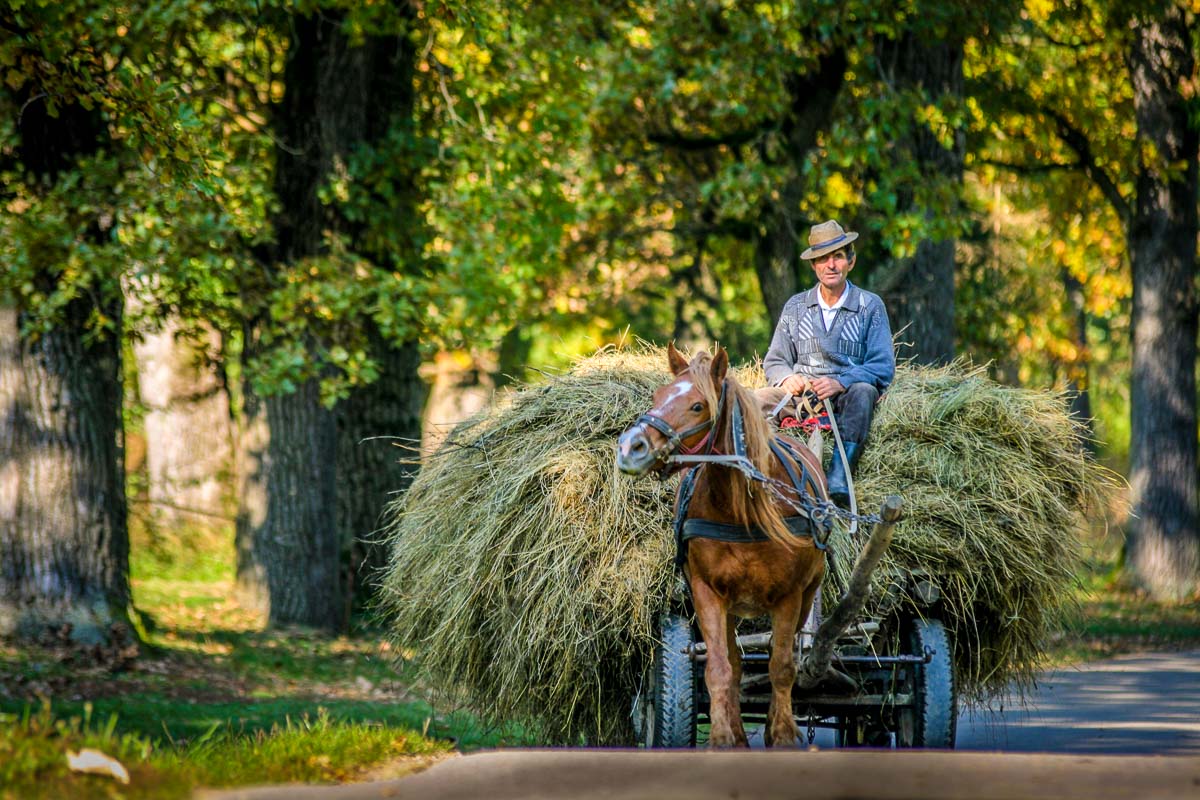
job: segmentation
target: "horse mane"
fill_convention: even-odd
[[[770,445],[774,434],[760,411],[760,405],[753,393],[738,382],[731,369],[726,371],[726,398],[714,432],[715,450],[729,455],[735,452],[732,427],[734,403],[741,405],[746,455],[762,475],[771,476],[774,458]],[[720,475],[729,481],[729,508],[733,524],[749,527],[756,527],[777,543],[794,546],[797,541],[787,528],[781,508],[772,489],[747,477],[740,469],[728,468],[709,471],[710,478]],[[713,382],[711,368],[713,357],[708,351],[700,351],[693,357],[688,370],[710,409],[716,409],[720,400],[721,386]]]

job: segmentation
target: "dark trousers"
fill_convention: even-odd
[[[871,384],[861,382],[852,384],[846,391],[833,398],[833,405],[843,442],[864,444],[869,433],[875,407],[880,392]]]
[[[860,382],[852,384],[843,392],[833,398],[833,407],[840,433],[844,443],[864,444],[867,438],[879,392],[872,384]],[[785,391],[777,387],[766,387],[755,391],[764,413],[769,413],[785,395]],[[788,413],[792,410],[786,407],[784,413]]]

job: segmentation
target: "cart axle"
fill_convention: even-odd
[[[932,659],[935,653],[931,650],[927,650],[924,655],[903,655],[885,656],[863,655],[837,655],[833,657],[834,662],[844,664],[868,664],[874,666],[880,666],[906,664],[928,664]],[[768,663],[770,659],[770,653],[751,652],[741,654],[741,663]],[[707,660],[707,653],[703,651],[697,652],[697,646],[693,645],[681,651],[694,662],[704,664]]]

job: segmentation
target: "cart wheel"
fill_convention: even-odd
[[[903,709],[897,714],[896,747],[936,748],[949,749],[954,747],[956,738],[957,700],[952,667],[952,650],[949,637],[941,620],[931,619],[914,619],[908,637],[909,653],[922,656],[927,650],[933,651],[929,663],[912,665],[908,688],[915,698],[913,707]]]
[[[666,613],[660,619],[661,642],[655,647],[654,660],[645,693],[635,700],[635,723],[638,727],[638,744],[650,748],[692,748],[696,741],[695,686],[694,664],[685,651],[694,641],[689,621],[682,616]]]

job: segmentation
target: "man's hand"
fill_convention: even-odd
[[[822,401],[842,393],[845,389],[839,381],[833,378],[827,377],[819,377],[808,382],[811,389],[817,396]]]
[[[805,377],[798,374],[793,374],[784,379],[779,386],[794,396],[799,396],[810,389],[810,381]]]

